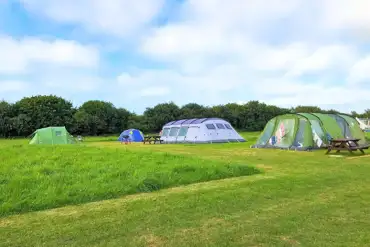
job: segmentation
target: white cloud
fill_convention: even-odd
[[[261,96],[264,101],[280,105],[287,105],[285,104],[297,105],[301,104],[306,105],[331,105],[329,104],[340,105],[351,104],[359,100],[369,99],[370,95],[370,90],[365,90],[355,87],[349,87],[345,85],[331,85],[329,86],[324,83],[319,82],[314,84],[306,83],[298,80],[296,81],[284,77],[270,80],[261,81],[259,86],[253,89],[256,94]],[[268,88],[267,92],[262,88]],[[267,97],[274,95],[276,97]]]
[[[87,92],[97,91],[103,82],[96,71],[99,67],[99,63],[100,57],[99,52],[95,47],[81,44],[75,41],[58,39],[52,40],[45,40],[34,37],[25,37],[17,39],[7,36],[0,36],[0,92],[7,92],[5,98],[13,100],[26,96],[38,94],[54,94],[66,96]]]
[[[329,69],[348,70],[358,58],[358,53],[355,47],[347,45],[329,45],[327,46],[322,46],[310,54],[306,53],[306,57],[301,57],[301,59],[295,61],[295,63],[290,65],[290,71],[286,74],[292,76],[299,76],[305,73],[316,72],[322,72]]]
[[[27,87],[27,83],[26,83],[22,81],[10,81],[6,80],[2,81],[0,79],[0,93],[5,93],[21,91],[23,92]]]
[[[294,12],[296,8],[300,6],[303,0],[256,0],[246,1],[232,0],[228,1],[218,0],[205,0],[201,1],[195,0],[187,0],[184,5],[184,15],[191,16],[192,20],[195,20],[194,23],[201,22],[209,24],[210,28],[212,25],[218,26],[222,29],[237,28],[237,29],[244,28],[253,29],[255,28],[254,24],[274,20],[288,16]],[[261,15],[262,12],[265,15]]]
[[[43,15],[58,22],[64,23],[81,25],[88,30],[92,32],[98,32],[111,34],[121,36],[135,32],[143,26],[148,24],[159,12],[165,1],[161,0],[81,0],[20,0],[26,8],[35,13]]]
[[[152,87],[146,88],[140,91],[140,95],[144,97],[149,96],[161,96],[168,95],[170,92],[169,88],[165,87],[161,87],[159,86],[157,87]]]
[[[370,2],[367,0],[324,0],[321,5],[322,9],[322,20],[325,25],[329,28],[340,29],[361,29],[369,31],[370,29],[370,16],[368,12],[370,8]]]
[[[129,73],[124,73],[118,76],[117,80],[120,85],[124,86],[128,85],[133,88],[139,87],[153,87],[157,85],[165,85],[171,87],[177,91],[181,88],[188,92],[197,93],[201,93],[206,95],[211,93],[218,92],[227,91],[245,83],[246,76],[235,74],[242,69],[239,67],[225,65],[221,65],[197,74],[191,74],[181,73],[177,71],[168,69],[162,70],[142,70],[136,71],[136,75],[132,75]]]
[[[230,102],[243,102],[252,99],[258,99],[281,105],[292,104],[333,104],[348,107],[363,100],[369,100],[370,87],[357,88],[349,86],[369,79],[370,60],[358,44],[359,38],[351,35],[356,31],[365,34],[370,27],[369,2],[364,0],[314,0],[310,1],[298,0],[252,0],[248,1],[234,0],[191,0],[185,1],[176,17],[176,21],[169,21],[167,25],[145,29],[159,12],[165,0],[141,0],[137,1],[121,0],[100,1],[96,0],[22,0],[26,8],[35,13],[61,23],[76,24],[91,32],[115,35],[127,41],[129,35],[138,34],[139,40],[130,40],[138,45],[138,52],[146,58],[168,65],[163,69],[138,69],[133,72],[124,72],[117,79],[118,84],[143,96],[159,96],[163,100],[173,100],[177,103],[197,102],[209,105]],[[48,62],[61,65],[72,64],[87,67],[97,66],[98,54],[87,59],[92,54],[97,54],[92,46],[87,50],[80,44],[81,49],[86,51],[85,55],[72,56],[71,54],[82,54],[81,50],[69,48],[66,52],[59,53],[51,48],[46,49],[51,56],[42,52],[32,53],[32,49],[12,49],[22,51],[19,56],[16,51],[5,62],[0,60],[0,70],[13,71],[21,71],[26,69],[34,62]],[[74,90],[92,91],[98,90],[102,82],[93,76],[73,74],[64,78],[80,78],[84,80],[74,84],[72,79],[66,81],[65,86]],[[48,87],[61,89],[63,79],[55,77],[59,79],[47,80]],[[55,47],[54,43],[43,41],[47,47]],[[306,80],[305,76],[317,75],[316,79]],[[341,95],[349,95],[339,101],[336,97]],[[37,51],[44,51],[43,46],[39,45]],[[351,37],[342,41],[340,37]]]
[[[171,78],[167,85],[177,87],[182,84],[191,85],[204,91],[202,100],[206,101],[206,97],[213,95],[222,95],[222,91],[232,91],[238,94],[237,90],[245,90],[246,95],[250,95],[279,104],[333,104],[340,105],[351,104],[370,98],[370,88],[349,88],[349,82],[333,81],[340,74],[348,74],[351,70],[354,75],[365,77],[369,75],[365,68],[370,68],[365,61],[355,65],[360,58],[361,50],[355,43],[346,43],[332,37],[339,34],[331,22],[341,23],[341,11],[328,19],[324,16],[336,2],[325,0],[325,9],[315,12],[316,7],[321,6],[319,1],[313,1],[309,4],[303,0],[281,1],[203,1],[189,0],[184,6],[181,22],[171,23],[162,27],[153,29],[146,38],[142,40],[140,48],[141,53],[159,61],[166,62],[179,73],[175,76],[173,71],[169,72],[166,78]],[[275,31],[267,26],[275,27],[285,34],[291,34],[283,28],[291,28],[294,22],[307,25],[318,25],[316,29],[312,26],[307,31],[322,32],[320,24],[332,35],[329,40],[325,40],[326,36],[314,41],[310,40],[298,39],[290,41],[283,38],[284,42],[273,44],[272,39],[261,39],[261,33]],[[159,74],[164,78],[163,71],[157,72],[143,72],[147,81],[156,80]],[[349,17],[342,20],[348,29],[359,27]],[[309,82],[302,77],[313,74],[320,75],[320,79],[314,82]],[[284,19],[289,20],[290,24],[284,27],[272,25]],[[352,95],[346,99],[338,100],[337,95]],[[231,101],[244,102],[245,100],[239,96]],[[360,6],[360,1],[351,1],[351,3]],[[362,16],[357,20],[364,20],[368,17]],[[303,34],[306,30],[298,30]]]
[[[302,11],[304,1],[296,0],[282,1],[278,0],[270,1],[233,1],[227,2],[219,0],[213,1],[196,1],[188,0],[183,7],[183,21],[169,24],[159,28],[155,28],[142,40],[140,48],[141,53],[157,60],[171,63],[171,66],[180,68],[184,72],[197,72],[210,69],[221,64],[230,64],[240,66],[245,72],[247,67],[255,72],[270,71],[283,71],[292,76],[299,76],[308,72],[316,72],[334,68],[342,69],[352,65],[358,54],[354,46],[337,43],[324,45],[319,43],[311,44],[303,41],[297,42],[290,42],[278,45],[273,45],[265,41],[258,40],[258,33],[263,31],[267,23],[271,24],[284,18],[289,18],[296,12]],[[272,30],[264,30],[268,32]]]
[[[88,68],[97,66],[99,61],[99,53],[94,47],[88,46],[84,46],[74,41],[62,40],[47,41],[34,38],[24,38],[20,40],[5,36],[0,36],[0,74],[24,73],[32,67],[39,66],[48,66],[53,65],[58,66],[75,67]]]
[[[290,107],[300,105],[311,105],[326,106],[326,108],[334,108],[339,109],[343,111],[350,112],[354,110],[358,110],[363,111],[363,110],[369,102],[370,94],[370,90],[363,90],[362,88],[354,87],[336,86],[330,87],[326,87],[322,85],[300,85],[295,92],[289,95],[283,95],[275,97],[270,99],[266,97],[261,99],[263,102],[284,107]]]
[[[103,85],[103,79],[97,76],[87,75],[81,75],[72,73],[70,74],[64,74],[60,73],[63,76],[55,77],[55,74],[40,78],[42,85],[48,88],[59,92],[63,91],[72,92],[96,92],[99,88],[99,87]],[[107,81],[104,82],[107,83]]]
[[[370,55],[368,55],[368,56],[360,60],[351,68],[348,80],[352,84],[357,84],[367,82],[365,83],[370,84]]]

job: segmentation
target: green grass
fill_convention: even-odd
[[[192,183],[225,178],[236,176],[251,175],[259,173],[258,169],[243,165],[234,165],[232,161],[226,162],[205,160],[197,157],[187,157],[166,153],[147,152],[143,153],[125,149],[121,145],[114,149],[105,149],[97,147],[87,147],[83,145],[69,146],[53,146],[7,145],[3,144],[0,148],[0,216],[62,206],[70,204],[82,203],[105,199],[114,198],[125,195],[143,192],[148,192],[170,187]]]
[[[370,156],[350,155],[344,153],[342,158],[324,155],[325,151],[301,152],[278,150],[250,149],[252,141],[244,144],[190,145],[121,145],[114,142],[90,142],[86,143],[90,148],[83,147],[82,150],[100,150],[110,154],[126,148],[133,154],[159,155],[152,159],[172,154],[179,159],[195,159],[208,164],[221,167],[230,160],[232,164],[252,165],[264,171],[260,174],[191,184],[145,193],[131,195],[119,198],[0,218],[0,246],[172,246],[297,246],[367,246],[370,241],[370,210],[368,206],[370,202]],[[259,133],[245,134],[248,140],[254,140]],[[79,155],[86,157],[86,152]]]

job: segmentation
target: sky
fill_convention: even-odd
[[[370,107],[370,16],[368,12],[370,1],[364,0],[137,0],[0,0],[0,99],[14,102],[26,96],[52,94],[63,97],[77,106],[88,100],[104,100],[137,113],[141,113],[148,107],[172,101],[180,106],[192,102],[209,106],[230,103],[242,103],[254,100],[283,107],[302,105],[316,105],[326,109],[335,109],[347,112],[354,110],[360,112]]]

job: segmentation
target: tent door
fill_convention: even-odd
[[[185,142],[189,142],[190,143],[200,141],[199,134],[199,127],[197,126],[190,126],[188,129],[187,133],[184,139]]]
[[[176,141],[177,142],[181,143],[184,142],[189,128],[188,126],[182,126],[179,131],[178,134]]]
[[[177,139],[178,134],[180,127],[171,127],[170,130],[169,134],[167,138],[166,142],[171,143],[175,143]]]
[[[216,129],[211,131],[210,130],[211,136],[210,140],[213,142],[219,140],[219,134],[217,130]]]
[[[63,144],[67,143],[67,138],[66,133],[62,130],[59,129],[59,130],[52,129],[52,137],[51,135],[52,140],[52,144]]]
[[[206,139],[210,142],[212,142],[218,140],[218,134],[216,128],[217,127],[213,124],[206,124],[207,132],[207,137]]]
[[[230,137],[231,137],[229,132],[225,125],[221,123],[217,123],[216,125],[217,129],[216,140],[219,142],[229,142]]]

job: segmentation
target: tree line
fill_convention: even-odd
[[[282,114],[298,112],[308,112],[339,113],[334,110],[324,110],[315,106],[300,106],[293,108],[282,108],[255,101],[250,101],[243,105],[234,103],[209,107],[194,103],[187,104],[180,107],[172,102],[166,103],[160,103],[153,107],[149,107],[140,115],[131,112],[124,108],[116,107],[110,102],[95,100],[88,101],[78,107],[74,107],[72,103],[60,97],[53,95],[37,95],[39,96],[26,97],[14,103],[9,103],[5,101],[0,101],[0,137],[25,137],[30,135],[37,129],[50,126],[66,126],[69,132],[75,135],[94,135],[117,134],[128,128],[134,128],[139,129],[146,133],[152,133],[160,131],[163,125],[168,122],[179,119],[193,118],[216,117],[222,118],[228,121],[237,129],[249,131],[259,131],[263,129],[268,120],[278,115]],[[361,114],[354,112],[349,113],[353,116],[364,118],[370,118],[370,108]]]

